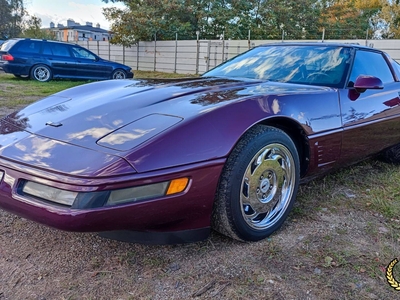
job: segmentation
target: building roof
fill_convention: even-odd
[[[50,22],[50,28],[47,28],[52,30],[56,29],[58,30],[67,29],[78,30],[91,32],[95,32],[108,34],[109,32],[110,31],[100,28],[100,25],[98,24],[94,27],[91,22],[86,22],[86,25],[82,25],[79,23],[74,22],[71,18],[67,22],[67,26],[65,26],[61,24],[57,24],[57,26],[55,26],[54,22]]]
[[[105,33],[109,33],[109,31],[101,28],[85,25],[75,25],[73,26],[67,26],[57,29],[70,29],[81,30],[94,32]]]

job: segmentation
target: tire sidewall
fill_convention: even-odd
[[[45,65],[40,64],[32,67],[31,72],[31,78],[37,81],[42,82],[47,82],[51,80],[53,75],[51,68]],[[47,69],[49,73],[49,77],[45,80],[38,80],[35,76],[35,70],[39,68],[45,68]]]
[[[230,212],[232,219],[234,229],[239,238],[244,240],[255,241],[263,239],[270,235],[278,229],[279,229],[287,217],[293,206],[298,189],[299,177],[299,172],[300,168],[298,154],[294,144],[287,134],[280,130],[273,128],[258,135],[255,139],[244,145],[240,152],[235,158],[233,162],[233,167],[231,171],[230,195],[226,198],[228,202],[226,207]],[[284,212],[276,222],[272,226],[262,230],[257,230],[249,226],[243,218],[242,214],[242,210],[240,202],[240,196],[242,185],[242,181],[248,165],[255,155],[266,145],[275,143],[285,146],[290,152],[293,158],[295,168],[295,180],[291,198]]]
[[[121,69],[118,69],[114,70],[111,76],[111,79],[126,79],[127,75],[125,71]],[[120,72],[124,74],[124,78],[114,78],[115,74],[117,73]]]

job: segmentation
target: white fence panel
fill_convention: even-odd
[[[244,40],[184,40],[174,41],[141,42],[131,47],[125,47],[118,45],[113,45],[106,41],[79,41],[77,43],[93,52],[103,58],[125,64],[136,70],[152,71],[173,72],[187,74],[203,73],[221,63],[253,47],[264,44],[277,43],[281,43],[281,40],[256,40],[252,41]],[[354,43],[380,49],[387,52],[394,59],[400,61],[400,40],[327,40],[323,42]],[[297,42],[321,42],[321,40],[300,40]]]

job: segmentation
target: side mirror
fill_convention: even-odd
[[[384,87],[382,81],[378,78],[374,76],[365,75],[362,75],[358,76],[354,84],[354,88],[358,93],[362,93],[366,91],[368,89],[383,89]]]

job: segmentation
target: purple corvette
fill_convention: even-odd
[[[198,78],[173,80],[116,80],[92,83],[63,91],[35,103],[0,120],[0,208],[24,217],[62,230],[89,232],[101,232],[102,236],[128,241],[151,243],[178,243],[199,241],[207,238],[211,228],[237,240],[254,241],[267,237],[281,226],[293,206],[299,183],[338,167],[356,162],[380,152],[393,163],[400,160],[400,67],[386,53],[357,45],[318,43],[282,43],[257,47],[226,62]]]

